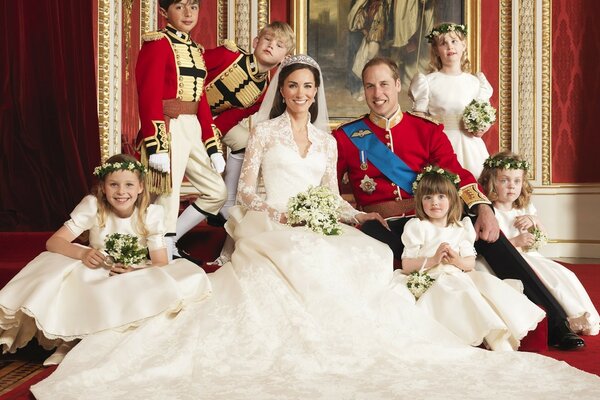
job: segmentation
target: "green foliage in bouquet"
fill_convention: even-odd
[[[473,99],[465,108],[463,114],[463,122],[466,130],[471,133],[481,132],[487,130],[496,120],[496,109],[487,101]]]
[[[434,283],[435,279],[430,276],[427,272],[421,271],[413,271],[408,277],[407,283],[407,287],[409,290],[415,297],[417,299],[430,287]]]
[[[314,187],[310,186],[307,191],[299,193],[288,201],[287,224],[293,226],[302,225],[306,226],[315,232],[327,235],[337,235],[341,233],[341,227],[339,223],[340,213],[340,202],[339,197],[328,188],[323,186]]]
[[[140,245],[136,236],[129,234],[114,233],[107,236],[105,240],[105,250],[115,263],[120,263],[126,266],[132,266],[137,265],[146,259],[147,252],[146,248]]]

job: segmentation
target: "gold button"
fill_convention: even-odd
[[[387,139],[391,138],[390,137],[389,133],[385,135],[385,138]]]
[[[387,143],[387,145],[386,143],[387,147],[391,148],[392,147],[391,143]]]

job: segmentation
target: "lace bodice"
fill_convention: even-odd
[[[239,182],[237,199],[240,204],[249,209],[268,212],[271,219],[278,221],[286,211],[289,198],[305,190],[310,186],[326,186],[339,196],[336,171],[337,147],[332,136],[308,123],[308,137],[311,144],[305,157],[301,156],[293,137],[289,115],[285,113],[280,116],[257,125],[250,135]],[[353,222],[358,211],[340,197],[342,208],[342,222]],[[260,177],[262,177],[267,197],[262,198],[257,190]]]

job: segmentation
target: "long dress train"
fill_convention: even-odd
[[[412,296],[393,273],[391,249],[351,227],[345,225],[340,236],[322,236],[303,227],[291,227],[274,222],[271,214],[275,203],[283,213],[282,194],[298,193],[311,185],[325,184],[335,190],[335,144],[329,134],[309,126],[310,149],[305,159],[299,155],[291,136],[288,116],[284,115],[262,125],[250,139],[240,183],[242,192],[248,195],[260,169],[268,196],[264,203],[251,196],[257,207],[270,206],[269,210],[258,211],[242,200],[247,212],[238,207],[233,209],[226,229],[236,242],[231,260],[210,276],[214,295],[201,303],[191,303],[174,318],[164,314],[149,320],[134,331],[121,332],[109,331],[87,337],[70,352],[54,374],[31,388],[38,399],[262,399],[451,399],[596,398],[600,393],[600,378],[539,355],[523,353],[496,353],[466,346],[451,333],[416,308]]]

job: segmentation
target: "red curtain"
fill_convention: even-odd
[[[55,230],[67,219],[70,211],[89,190],[92,179],[91,172],[100,159],[93,40],[92,2],[77,0],[38,0],[34,2],[7,0],[0,0],[0,128],[0,231],[30,231]]]

